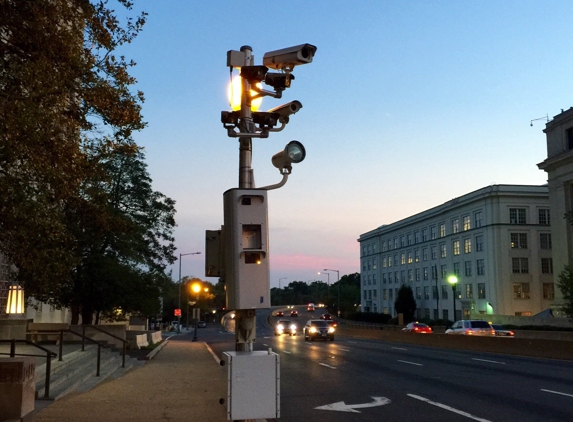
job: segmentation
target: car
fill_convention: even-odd
[[[320,319],[312,319],[308,321],[304,327],[303,332],[305,340],[310,340],[321,339],[334,341],[335,327],[327,321]]]
[[[431,334],[432,332],[432,328],[426,324],[417,322],[412,322],[408,324],[401,330],[404,332],[408,332],[424,334]]]
[[[315,310],[315,305],[313,303],[309,303],[307,306],[307,311],[310,312],[314,312]]]
[[[332,327],[336,328],[338,325],[338,323],[334,320],[326,320],[326,322],[328,322]]]
[[[495,336],[508,337],[512,338],[516,336],[515,335],[514,331],[506,329],[506,328],[501,325],[495,324],[491,324],[492,327],[495,331]]]
[[[486,336],[495,336],[495,331],[487,321],[481,320],[459,320],[454,323],[450,328],[446,330],[445,334],[456,335]]]
[[[290,312],[290,316],[293,317],[298,317],[298,311],[294,310],[293,310]]]
[[[206,321],[198,321],[198,328],[206,328]]]
[[[327,320],[332,320],[332,318],[331,314],[327,313],[323,313],[320,317],[320,319]]]
[[[277,311],[275,314],[276,317],[282,317],[284,316],[284,312],[282,311]]]
[[[276,323],[275,328],[275,336],[281,336],[279,335],[284,334],[288,333],[290,336],[294,336],[297,334],[298,326],[294,323],[292,321],[286,320],[280,320]]]

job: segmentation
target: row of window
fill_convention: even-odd
[[[438,246],[439,246],[439,258],[447,258],[447,248],[445,243],[438,245],[432,245],[428,248],[416,249],[401,253],[382,257],[382,268],[417,263],[421,261],[436,260],[438,257]],[[462,245],[459,239],[452,242],[452,253],[454,257],[460,255],[463,247],[463,253],[466,254],[472,253],[473,249],[472,238],[465,238]],[[510,245],[512,249],[528,249],[528,233],[510,233]],[[552,249],[551,233],[540,233],[539,244],[541,249]],[[377,258],[363,260],[363,272],[377,269]],[[475,251],[480,252],[484,250],[483,235],[475,235]]]
[[[448,293],[451,287],[447,285],[441,285],[441,297],[438,297],[438,286],[415,286],[414,293],[415,298],[420,300],[441,299],[448,299]],[[513,299],[531,299],[530,288],[530,283],[513,283]],[[463,291],[456,289],[457,299],[462,299],[462,294],[465,299],[474,299],[474,284],[468,283],[463,286]],[[542,297],[546,300],[554,300],[554,283],[542,283]],[[398,294],[399,288],[391,288],[389,289],[382,289],[382,300],[387,300],[392,301]],[[363,289],[364,300],[377,300],[377,289]],[[485,283],[477,283],[477,299],[486,299],[486,288]]]
[[[441,223],[425,228],[384,240],[382,243],[382,252],[405,247],[435,239],[447,236],[446,223]],[[474,228],[478,228],[484,225],[482,211],[477,211],[473,213],[473,227],[471,222],[470,215],[466,215],[462,216],[461,220],[457,217],[452,218],[450,222],[451,226],[451,230],[450,234],[454,234]],[[527,208],[509,208],[509,220],[510,224],[518,224],[522,225],[527,224]],[[548,208],[538,209],[538,217],[537,221],[539,225],[550,225],[550,213]],[[373,253],[377,253],[377,243],[372,243],[363,245],[363,255],[369,255]]]

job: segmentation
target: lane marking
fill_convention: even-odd
[[[218,364],[222,363],[221,362],[221,359],[219,359],[212,349],[211,349],[207,343],[204,343],[206,347],[213,357],[217,363]]]
[[[281,351],[284,353],[289,354],[293,354],[291,352],[287,351]]]
[[[491,422],[491,421],[472,415],[468,413],[437,402],[435,402],[423,397],[411,394],[406,394],[410,397],[444,409],[458,414],[477,421],[484,422]]]
[[[545,389],[541,389],[541,391],[547,392],[549,393],[561,395],[569,397],[573,397],[573,394],[569,394],[561,392],[550,390]]]
[[[472,360],[485,362],[497,364],[504,365],[507,363],[503,362],[502,362],[490,360],[476,358],[472,358]]]
[[[335,367],[324,363],[320,363],[318,364],[326,367],[327,367],[331,369],[338,369]]]
[[[263,346],[268,347],[268,344],[264,343],[263,342]]]
[[[317,407],[314,409],[324,410],[339,411],[357,413],[362,413],[354,409],[361,408],[365,408],[379,406],[388,404],[392,401],[384,397],[370,397],[375,401],[368,403],[360,404],[348,405],[343,401]]]
[[[349,352],[350,350],[351,349],[340,348],[338,349],[346,352]]]
[[[423,366],[423,364],[417,363],[401,360],[396,360],[399,362],[405,363],[407,364],[419,366]]]
[[[392,349],[399,350],[407,351],[409,349],[397,347],[391,347]]]

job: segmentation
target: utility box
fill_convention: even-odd
[[[221,227],[221,230],[206,230],[205,255],[205,277],[224,277],[225,272],[224,271],[224,227]]]
[[[267,194],[266,190],[248,189],[230,189],[224,193],[224,227],[225,261],[224,267],[227,296],[227,309],[261,309],[270,307],[270,270],[268,250],[268,215]]]
[[[227,420],[271,419],[280,418],[280,355],[270,351],[238,352],[232,351],[222,353],[227,367],[227,382],[228,386],[227,395]]]
[[[0,421],[11,420],[20,420],[33,411],[35,407],[35,359],[31,357],[18,357],[12,358],[0,359]]]

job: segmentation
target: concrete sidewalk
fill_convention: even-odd
[[[92,422],[136,421],[140,422],[153,421],[185,421],[218,422],[226,421],[226,405],[221,405],[219,400],[226,397],[226,369],[220,366],[205,343],[170,341],[149,361],[142,367],[114,380],[105,382],[85,393],[71,394],[49,405],[35,414],[34,422]]]

